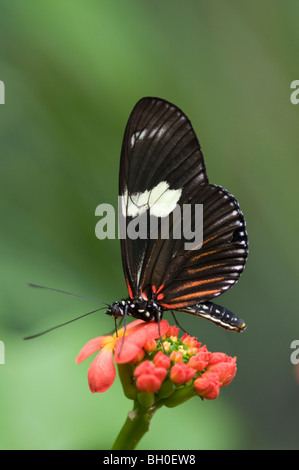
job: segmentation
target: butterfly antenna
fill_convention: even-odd
[[[51,328],[37,334],[25,337],[24,340],[32,339],[45,334],[53,330],[66,325],[75,321],[86,316],[101,310],[105,309],[107,307],[104,307],[97,309],[79,316],[80,317],[77,317],[64,323],[57,325]]]
[[[80,298],[91,301],[100,303],[109,307],[109,304],[93,299],[92,299],[82,296],[67,292],[57,289],[49,287],[38,285],[32,283],[28,283],[29,286],[32,287],[38,288],[45,289],[61,293],[79,298]]]

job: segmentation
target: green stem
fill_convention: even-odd
[[[154,406],[150,408],[147,408],[141,405],[138,400],[135,400],[133,410],[129,413],[127,418],[111,450],[131,450],[135,449],[140,440],[149,429],[150,420],[158,407]]]

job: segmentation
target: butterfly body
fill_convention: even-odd
[[[133,299],[128,298],[119,302],[114,302],[109,308],[106,313],[114,318],[121,318],[127,315],[132,317],[138,319],[148,322],[153,320],[159,322],[163,317],[163,313],[168,309],[164,309],[156,299],[148,300],[145,301],[141,296],[141,298]],[[240,332],[246,330],[246,325],[244,321],[225,308],[210,302],[199,304],[179,310],[188,313],[208,319],[212,321],[216,324],[227,330]]]
[[[115,318],[130,316],[146,321],[159,321],[167,310],[181,311],[212,320],[215,324],[232,331],[243,331],[246,327],[245,323],[228,310],[215,304],[210,301],[224,292],[237,282],[245,266],[248,252],[248,246],[245,220],[236,200],[230,193],[220,186],[209,183],[202,151],[190,121],[182,111],[173,104],[158,98],[143,98],[136,104],[127,123],[122,146],[119,180],[120,216],[122,224],[121,248],[123,267],[129,295],[126,300],[112,304],[107,313]],[[194,236],[194,245],[187,244],[186,226]],[[200,205],[203,209],[201,224],[197,209]],[[202,240],[197,240],[199,226],[202,231]],[[165,236],[165,226],[168,230]],[[149,222],[154,222],[154,227]]]
[[[157,322],[162,319],[163,312],[163,308],[159,304],[154,298],[150,300],[146,300],[141,297],[133,299],[129,298],[121,301],[122,302],[114,302],[111,306],[106,313],[114,318],[120,318],[126,315],[132,316],[134,318],[142,320],[147,322],[153,320]]]

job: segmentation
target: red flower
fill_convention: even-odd
[[[77,363],[81,362],[93,353],[99,351],[89,367],[88,374],[89,387],[92,392],[104,392],[113,384],[116,374],[114,362],[118,363],[121,380],[126,396],[131,399],[138,399],[143,406],[149,407],[160,400],[164,400],[166,406],[173,407],[185,401],[194,395],[194,391],[203,398],[214,399],[219,395],[220,388],[230,383],[236,373],[236,358],[230,357],[223,353],[212,353],[195,338],[185,333],[179,340],[177,327],[169,327],[167,320],[162,320],[159,325],[153,321],[146,323],[140,319],[128,324],[124,338],[124,328],[118,331],[118,336],[103,336],[90,340],[83,348],[77,358]],[[163,344],[158,340],[162,338]],[[165,355],[165,350],[170,352]]]
[[[91,340],[84,346],[77,357],[76,362],[79,363],[95,352],[100,351],[90,365],[88,372],[88,381],[91,392],[104,392],[113,384],[116,373],[113,361],[113,351],[115,363],[121,364],[129,362],[133,362],[143,349],[144,344],[150,339],[154,339],[159,338],[159,328],[157,322],[152,322],[146,323],[141,320],[137,320],[127,325],[125,337],[123,342],[124,327],[117,332],[118,336],[116,334],[98,337]],[[169,327],[168,323],[165,319],[160,322],[160,333],[163,337]]]

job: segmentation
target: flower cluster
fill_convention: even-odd
[[[141,400],[145,406],[149,407],[158,402],[170,407],[180,404],[195,395],[208,399],[215,399],[219,394],[220,388],[229,384],[236,374],[236,358],[230,357],[223,353],[212,353],[195,338],[185,333],[181,338],[178,338],[179,329],[174,326],[170,326],[166,320],[162,320],[159,327],[155,322],[146,323],[140,319],[128,324],[125,333],[123,328],[113,335],[103,336],[93,339],[86,344],[78,355],[76,362],[79,363],[95,352],[99,351],[89,367],[88,374],[89,387],[92,392],[104,392],[113,384],[116,374],[114,360],[117,365],[124,391],[127,397]]]

